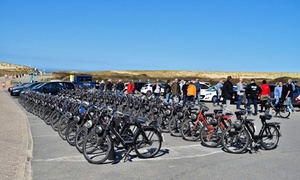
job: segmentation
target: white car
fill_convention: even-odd
[[[201,89],[200,98],[203,102],[204,101],[208,101],[213,102],[217,97],[217,95],[216,90],[214,86],[212,86],[207,89],[203,91]]]
[[[148,94],[152,93],[152,88],[154,84],[150,83],[148,83],[143,86],[142,87],[140,92],[144,94]],[[161,85],[161,94],[165,93],[164,92],[164,87],[165,86]]]

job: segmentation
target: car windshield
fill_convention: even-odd
[[[208,88],[207,91],[216,91],[215,87],[213,86],[212,86]]]
[[[40,83],[35,85],[31,88],[35,89],[39,88],[45,84],[47,83]]]
[[[90,77],[77,77],[77,81],[80,82],[84,83],[85,82],[92,82],[92,78]]]

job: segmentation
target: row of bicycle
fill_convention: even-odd
[[[276,148],[280,135],[280,127],[279,123],[266,123],[266,120],[271,119],[271,115],[260,115],[263,126],[258,135],[255,135],[255,127],[253,121],[248,116],[251,112],[244,110],[235,112],[235,120],[232,120],[234,116],[231,114],[222,114],[222,110],[216,110],[212,113],[208,113],[209,109],[205,106],[200,106],[196,107],[191,104],[184,106],[177,104],[169,104],[159,99],[138,95],[126,95],[118,96],[115,94],[105,94],[98,92],[88,92],[81,90],[76,91],[63,91],[55,96],[29,91],[22,93],[19,99],[20,104],[28,111],[40,117],[58,133],[62,139],[67,141],[71,145],[76,147],[84,156],[88,162],[97,164],[102,163],[113,156],[115,149],[124,151],[124,160],[128,159],[133,149],[139,158],[151,158],[156,156],[160,151],[163,140],[163,133],[169,132],[174,136],[181,136],[186,140],[200,140],[203,145],[210,147],[214,147],[223,146],[226,151],[236,153],[244,152],[254,143],[259,144],[265,149],[272,149]]]

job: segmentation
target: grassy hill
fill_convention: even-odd
[[[2,76],[6,74],[10,75],[15,74],[26,74],[30,72],[34,71],[34,69],[30,67],[16,64],[13,64],[5,62],[0,62],[0,76]]]
[[[59,72],[53,73],[54,77],[57,79],[69,80],[69,74],[89,74],[93,75],[94,79],[103,80],[112,79],[115,83],[118,79],[122,79],[124,82],[132,80],[136,81],[140,80],[146,82],[149,78],[153,83],[157,80],[164,82],[168,80],[168,79],[173,80],[176,78],[180,79],[189,80],[193,80],[197,78],[201,81],[207,81],[214,85],[217,82],[222,79],[225,80],[228,75],[232,76],[234,83],[238,82],[239,78],[242,78],[249,82],[253,77],[257,82],[261,82],[264,78],[270,83],[275,83],[276,81],[280,81],[285,82],[289,79],[298,80],[300,79],[300,73],[284,72],[230,72],[196,71],[185,71],[163,70],[127,70],[123,71],[111,71],[89,72],[90,73],[84,72]]]

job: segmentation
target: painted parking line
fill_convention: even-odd
[[[138,161],[136,162],[147,161],[156,161],[175,160],[196,158],[199,158],[213,155],[224,152],[220,149],[209,149],[211,148],[204,149],[199,147],[201,146],[197,145],[190,145],[186,146],[182,146],[165,148],[161,149],[161,152],[159,152],[158,157],[146,159],[136,158],[132,159],[132,161]],[[84,155],[78,154],[80,155],[72,156],[67,156],[54,158],[44,159],[33,159],[33,161],[40,162],[87,162],[87,160],[82,156]],[[166,153],[165,155],[164,151],[172,152],[170,154]],[[160,154],[163,154],[163,155],[160,156]]]

